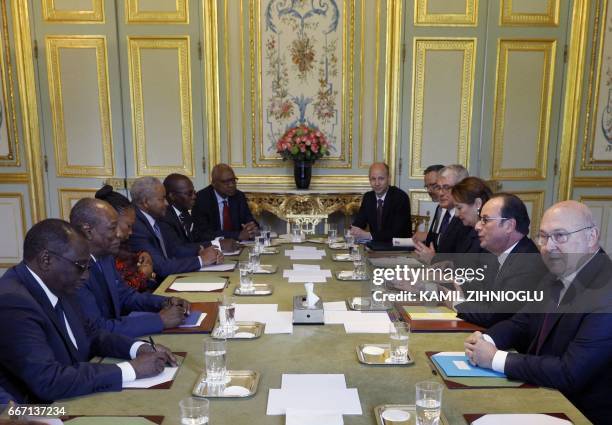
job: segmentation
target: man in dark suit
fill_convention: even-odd
[[[12,401],[14,397],[7,392],[4,388],[0,387],[0,414],[2,411],[2,407]]]
[[[612,262],[599,245],[599,233],[588,207],[575,201],[565,201],[554,205],[544,214],[540,228],[539,241],[542,257],[550,272],[543,280],[542,288],[547,296],[545,302],[528,304],[510,319],[499,322],[483,334],[476,332],[465,341],[466,356],[475,364],[505,373],[509,378],[558,389],[595,424],[612,424],[612,405],[609,400],[612,375]],[[518,353],[504,351],[514,347]]]
[[[516,195],[501,193],[492,197],[481,209],[480,220],[475,226],[480,242],[480,246],[494,255],[497,263],[486,269],[487,279],[480,283],[472,282],[455,288],[465,294],[469,291],[515,291],[534,290],[547,272],[536,245],[528,236],[530,220],[525,205]],[[486,302],[464,302],[454,306],[460,318],[486,328],[502,320],[509,318],[523,306],[524,302],[502,303]]]
[[[17,403],[51,402],[55,400],[98,392],[122,390],[122,382],[155,375],[162,371],[167,361],[175,364],[175,359],[165,347],[158,346],[156,351],[148,344],[86,325],[80,313],[79,303],[74,296],[76,290],[88,279],[89,255],[87,243],[77,230],[63,220],[49,219],[35,224],[26,235],[24,245],[24,261],[6,272],[0,279],[0,385],[13,395]],[[133,360],[116,364],[88,363],[93,356],[105,356]]]
[[[209,244],[209,241],[198,240],[196,237],[191,211],[195,205],[196,195],[193,184],[189,178],[180,174],[174,173],[169,175],[165,178],[163,183],[166,193],[166,199],[169,205],[163,218],[159,219],[159,225],[167,245],[191,247],[196,253],[202,243]],[[239,247],[234,239],[228,238],[222,238],[211,242],[216,245],[224,252],[229,252],[234,251]]]
[[[431,217],[428,231],[417,231],[412,238],[423,242],[427,239],[428,234],[434,229],[437,229],[441,213],[443,213],[442,208],[437,204],[439,200],[438,198],[437,181],[439,171],[445,167],[439,164],[428,166],[424,171],[424,187],[428,193],[432,201],[436,203],[435,211]]]
[[[192,214],[194,222],[196,238],[200,240],[211,240],[219,237],[230,238],[237,240],[250,240],[258,233],[258,226],[249,209],[245,194],[236,188],[237,179],[231,167],[226,164],[216,164],[211,173],[212,183],[198,192]]]
[[[436,189],[438,194],[439,205],[443,210],[440,220],[435,224],[436,228],[431,228],[424,243],[415,240],[415,252],[420,260],[426,263],[436,262],[442,260],[442,257],[434,258],[437,254],[452,254],[460,252],[464,241],[468,236],[471,230],[470,226],[465,226],[456,215],[454,201],[451,191],[454,186],[468,176],[468,172],[462,165],[454,164],[445,167],[439,171]]]
[[[412,236],[409,196],[399,188],[389,185],[390,181],[389,168],[385,163],[375,163],[370,166],[369,173],[369,181],[373,190],[364,194],[360,208],[353,222],[351,233],[358,239],[369,239],[379,242],[390,242],[394,238],[407,238]],[[369,227],[369,231],[365,231],[366,227]]]
[[[173,297],[168,298],[148,293],[140,293],[123,281],[116,269],[114,256],[118,254],[120,242],[118,231],[118,213],[106,201],[90,198],[83,198],[77,202],[71,210],[70,223],[81,232],[88,242],[91,257],[89,278],[86,284],[78,290],[78,296],[85,317],[103,329],[133,337],[160,332],[164,329],[176,327],[184,320],[185,315],[189,310],[189,303],[182,299]],[[129,314],[138,311],[137,315]]]
[[[133,231],[128,241],[131,252],[138,252],[145,251],[150,253],[153,259],[153,266],[159,282],[171,274],[197,271],[204,265],[223,263],[223,256],[220,250],[213,246],[201,247],[195,253],[192,247],[180,245],[167,244],[160,228],[158,221],[165,216],[167,207],[164,187],[160,181],[153,177],[142,177],[135,180],[130,190],[133,203],[136,207],[136,220],[133,227]]]

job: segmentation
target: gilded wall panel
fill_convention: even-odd
[[[500,25],[505,26],[559,26],[560,0],[501,0],[500,15]]]
[[[61,218],[67,221],[69,221],[70,212],[75,203],[79,200],[83,198],[94,198],[96,193],[98,189],[67,188],[58,189],[60,213]]]
[[[437,206],[437,203],[433,201],[429,195],[426,190],[418,189],[410,189],[409,193],[411,208],[411,215],[421,215],[430,217],[430,224],[432,220]],[[420,228],[419,231],[423,231],[427,232],[429,228]]]
[[[537,180],[546,178],[551,113],[554,79],[554,64],[556,45],[556,40],[499,40],[495,98],[494,103],[493,157],[491,175],[494,179],[518,180],[533,179]]]
[[[97,177],[113,176],[114,172],[107,57],[106,40],[104,36],[48,36],[46,40],[49,93],[53,126],[53,138],[57,176],[78,177],[84,176]]]
[[[418,26],[477,26],[478,22],[478,0],[414,0],[415,5],[414,24]]]
[[[3,217],[0,221],[0,233],[2,236],[2,242],[0,245],[0,268],[8,268],[20,262],[23,256],[22,246],[26,230],[26,225],[24,203],[22,193],[12,193],[4,192],[0,194],[0,217]]]
[[[412,109],[411,162],[410,174],[412,178],[422,177],[424,169],[432,163],[458,163],[468,166],[471,135],[472,107],[473,103],[476,39],[426,39],[414,38],[413,105]],[[446,125],[440,125],[441,119]]]
[[[14,167],[20,165],[19,151],[19,147],[15,101],[13,71],[11,61],[8,26],[7,7],[5,2],[1,2],[0,7],[0,166],[9,166]]]
[[[149,23],[147,24],[162,23],[170,23],[189,24],[189,9],[188,0],[125,0],[126,18],[128,24]]]
[[[612,196],[608,195],[607,196],[593,195],[584,195],[580,197],[580,201],[586,204],[592,211],[594,220],[600,230],[600,245],[609,253],[612,249]]]
[[[513,193],[519,197],[524,203],[527,209],[530,219],[530,237],[535,240],[536,236],[539,232],[539,228],[544,209],[544,198],[545,194],[544,191],[513,191]]]
[[[192,110],[189,36],[175,37],[128,37],[129,54],[130,89],[132,105],[132,129],[136,155],[136,172],[138,176],[148,175],[161,176],[176,172],[192,176],[194,171],[192,152]],[[180,143],[168,143],[168,141],[180,141]]]
[[[42,0],[43,19],[48,22],[61,23],[104,23],[105,19],[104,4],[104,0]]]

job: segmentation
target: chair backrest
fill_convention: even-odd
[[[427,211],[426,215],[411,215],[411,222],[413,235],[417,232],[420,225],[422,222],[424,225],[424,231],[427,231],[429,226],[430,218],[429,211]]]
[[[304,234],[312,235],[316,233],[316,227],[322,220],[324,223],[324,234],[327,234],[328,230],[328,221],[327,223],[328,216],[319,214],[286,214],[287,224],[287,233],[290,234],[291,232],[291,224],[296,224],[300,225]]]

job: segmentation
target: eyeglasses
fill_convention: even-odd
[[[449,185],[436,185],[433,189],[441,192],[447,192],[452,190],[453,186]]]
[[[485,225],[490,222],[493,221],[501,221],[510,219],[511,218],[501,217],[496,217],[480,216],[479,214],[479,218],[478,221]]]
[[[547,244],[549,238],[551,238],[555,244],[562,244],[566,243],[569,239],[570,235],[577,233],[581,231],[593,228],[595,226],[588,226],[571,232],[567,232],[561,231],[548,234],[544,232],[539,232],[537,239],[539,245],[543,246]]]
[[[90,262],[88,261],[84,264],[80,263],[80,262],[69,259],[59,254],[49,250],[47,250],[48,253],[54,255],[54,256],[63,260],[71,264],[77,268],[81,274],[85,273],[90,267]]]
[[[436,191],[440,189],[440,188],[437,184],[433,183],[429,184],[425,184],[424,187],[425,188],[429,190]]]

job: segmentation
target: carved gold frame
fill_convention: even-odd
[[[428,4],[429,0],[415,0],[414,26],[447,26],[451,27],[470,26],[474,27],[478,25],[478,0],[465,0],[465,13],[461,14],[451,13],[436,14],[428,13]]]
[[[554,83],[556,40],[540,39],[498,39],[498,51],[495,100],[494,98],[494,120],[491,174],[492,179],[509,180],[542,180],[546,179],[547,172],[551,109]],[[504,143],[503,138],[504,134],[506,99],[506,86],[508,74],[508,52],[513,51],[535,51],[544,53],[544,65],[542,79],[542,85],[539,133],[536,151],[536,168],[514,168],[508,169],[502,168]]]
[[[54,0],[42,0],[43,19],[48,22],[59,23],[82,24],[105,23],[104,0],[91,0],[92,4],[92,10],[57,10],[55,7]]]
[[[0,4],[1,13],[0,17],[1,21],[0,36],[0,78],[1,82],[0,89],[1,92],[0,99],[4,106],[3,110],[5,114],[3,118],[6,124],[8,138],[7,142],[8,146],[8,154],[0,157],[0,166],[7,166],[16,167],[20,166],[19,145],[17,121],[15,102],[13,72],[10,54],[10,49],[8,25],[7,7],[5,1]]]
[[[461,89],[461,108],[459,128],[459,138],[457,145],[457,162],[469,168],[472,113],[473,109],[474,83],[477,40],[473,38],[455,38],[449,39],[427,38],[415,38],[413,52],[414,57],[413,90],[412,125],[411,134],[411,157],[410,178],[423,178],[424,167],[421,163],[421,153],[423,145],[423,130],[426,64],[426,57],[427,51],[464,51],[463,71]]]
[[[190,176],[194,176],[194,167],[192,154],[193,136],[191,82],[190,41],[190,36],[166,36],[162,37],[148,36],[128,36],[128,57],[130,81],[130,91],[132,106],[132,129],[136,166],[136,176],[154,176],[167,175],[171,173],[180,173]],[[174,49],[178,51],[179,96],[181,104],[182,146],[182,166],[153,166],[148,164],[147,159],[146,132],[144,118],[144,101],[140,57],[140,52],[142,48],[153,49]]]
[[[532,26],[546,27],[559,26],[560,4],[560,0],[547,0],[547,4],[546,13],[542,14],[524,13],[512,13],[512,0],[501,0],[500,9],[500,17],[499,22],[500,26]]]
[[[55,158],[58,177],[78,177],[82,176],[95,177],[107,177],[114,175],[113,147],[108,72],[107,49],[105,36],[46,36],[49,95],[51,102],[51,107],[53,126]],[[68,149],[64,123],[65,119],[64,114],[60,60],[60,49],[91,49],[95,49],[96,57],[99,100],[100,122],[103,158],[103,166],[92,165],[84,166],[80,165],[76,166],[68,164]]]
[[[68,222],[70,214],[71,208],[71,201],[76,200],[87,197],[94,197],[95,193],[100,189],[76,188],[58,188],[58,196],[60,211],[60,217]]]
[[[176,10],[172,12],[160,11],[141,11],[139,8],[139,0],[123,0],[125,3],[125,10],[126,22],[129,24],[151,24],[164,23],[187,24],[189,23],[189,13],[188,0],[175,0]]]
[[[25,213],[24,202],[22,193],[14,192],[0,192],[0,198],[4,198],[11,199],[17,198],[19,201],[19,205],[22,224],[21,228],[23,236],[25,237],[27,227],[25,217]],[[0,263],[0,268],[8,268],[13,266],[17,263]]]

